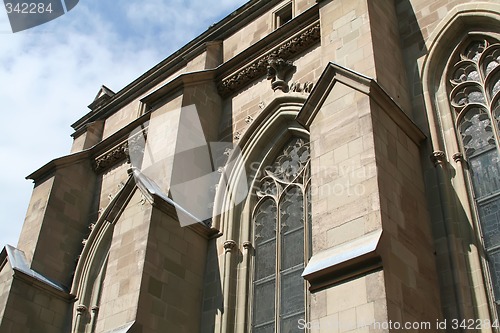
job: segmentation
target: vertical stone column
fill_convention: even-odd
[[[223,284],[224,302],[224,312],[222,316],[221,333],[230,332],[233,330],[234,324],[234,309],[231,303],[234,301],[233,296],[231,291],[232,289],[234,276],[233,275],[234,268],[233,267],[233,258],[236,251],[238,251],[237,243],[233,240],[228,240],[223,243],[224,251],[224,267]]]

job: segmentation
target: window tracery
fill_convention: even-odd
[[[493,292],[497,305],[500,305],[500,159],[499,146],[500,110],[500,42],[484,39],[471,41],[458,55],[455,62],[452,66],[449,78],[451,85],[450,102],[455,114],[456,124],[461,140],[464,155],[468,163],[470,178],[485,250],[488,262]]]
[[[255,192],[257,201],[253,215],[254,227],[255,260],[254,265],[252,331],[256,333],[269,332],[298,332],[297,321],[305,317],[305,284],[301,275],[307,258],[309,242],[307,238],[309,234],[310,207],[307,203],[309,196],[309,143],[300,138],[293,138],[284,148],[281,153],[269,167],[265,168],[263,176],[259,181],[260,186]]]

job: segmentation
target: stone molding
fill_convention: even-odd
[[[287,60],[303,52],[316,44],[320,42],[320,25],[318,21],[304,30],[297,35],[289,39],[276,47],[264,55],[256,59],[250,64],[228,77],[223,79],[217,86],[220,95],[225,97],[241,89],[252,82],[254,80],[265,75],[270,61],[280,58]]]
[[[134,150],[141,149],[137,143],[146,138],[147,128],[144,129],[133,136],[129,137],[106,152],[95,158],[94,165],[94,169],[96,173],[102,172],[123,161],[126,160],[129,162],[129,151]]]

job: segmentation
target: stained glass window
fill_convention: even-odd
[[[499,148],[500,102],[500,45],[498,41],[486,40],[474,40],[456,56],[451,73],[450,81],[452,88],[450,99],[457,121],[457,126],[461,139],[465,157],[468,163],[473,190],[473,196],[476,204],[484,247],[488,262],[493,292],[496,303],[500,306],[500,159]]]
[[[278,332],[283,333],[300,332],[298,322],[305,317],[305,295],[306,291],[304,280],[301,276],[307,258],[310,217],[310,205],[304,202],[310,198],[309,183],[309,144],[301,138],[294,138],[282,149],[280,154],[270,166],[266,167],[259,183],[260,187],[256,190],[257,202],[253,213],[255,253],[253,291],[252,333],[271,333]]]

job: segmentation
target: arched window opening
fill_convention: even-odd
[[[451,85],[450,101],[453,109],[464,155],[468,163],[469,173],[473,191],[472,195],[475,201],[486,257],[488,262],[493,293],[497,306],[500,306],[500,155],[499,151],[500,99],[500,45],[497,41],[489,39],[475,40],[471,41],[455,55],[454,61],[451,65],[449,78]]]
[[[254,265],[252,331],[256,333],[279,332],[299,332],[297,322],[305,318],[306,300],[306,286],[301,275],[305,266],[305,261],[309,258],[310,234],[310,199],[309,181],[310,177],[309,154],[309,143],[301,138],[294,138],[285,145],[280,154],[271,165],[263,169],[255,194],[257,201],[253,214],[255,254]]]

